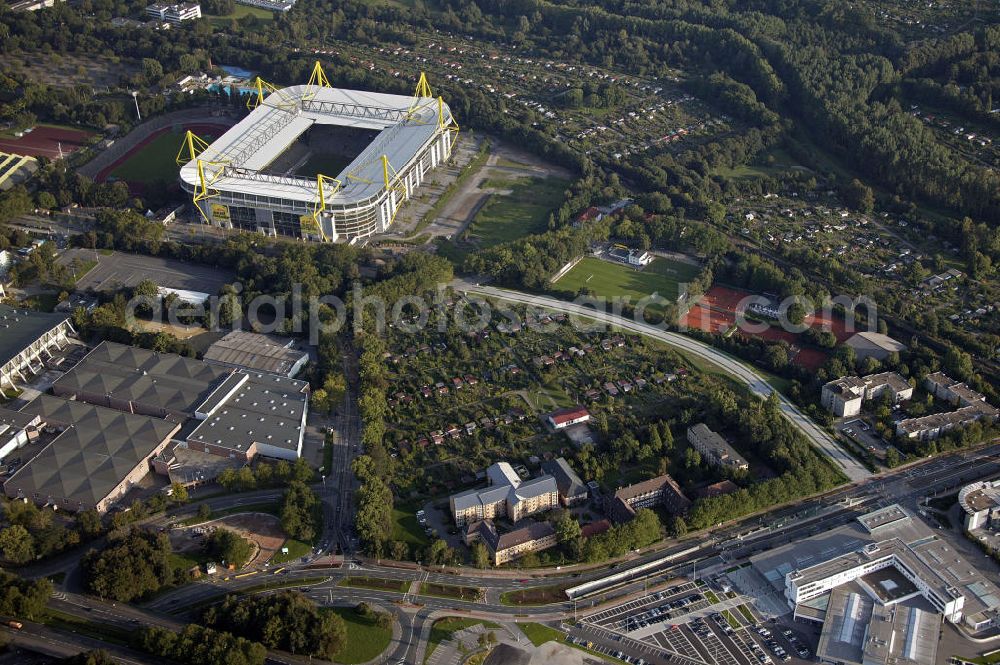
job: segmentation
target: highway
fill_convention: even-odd
[[[775,390],[765,379],[741,361],[711,346],[676,333],[664,330],[654,325],[638,322],[622,316],[550,297],[533,295],[496,287],[482,286],[457,279],[451,283],[456,291],[542,308],[592,320],[654,339],[674,347],[689,355],[713,364],[749,387],[752,392],[765,398]],[[779,392],[781,412],[817,447],[827,454],[833,463],[852,482],[863,481],[873,475],[840,446],[827,432],[817,425]]]

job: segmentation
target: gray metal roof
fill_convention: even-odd
[[[43,394],[25,406],[21,413],[40,415],[44,422],[66,429],[9,478],[3,485],[7,493],[17,492],[26,497],[38,496],[70,509],[76,509],[78,503],[90,508],[101,501],[159,446],[179,429],[179,424],[145,416],[130,414],[73,400],[68,400]]]
[[[574,497],[587,493],[587,488],[576,473],[564,458],[560,457],[559,458],[542,463],[542,470],[554,477],[558,486],[559,493],[564,497]]]
[[[302,424],[308,401],[307,383],[276,375],[248,372],[248,379],[205,420],[193,431],[188,440],[223,446],[244,451],[253,443],[263,444],[291,450],[297,450]]]
[[[27,348],[46,333],[68,321],[69,317],[65,314],[47,313],[30,310],[12,308],[6,305],[0,304],[0,368]]]
[[[301,362],[308,353],[290,348],[291,339],[281,340],[265,335],[244,331],[232,331],[211,345],[204,354],[204,360],[287,376],[297,364]]]
[[[221,383],[232,374],[234,370],[171,354],[160,354],[152,351],[110,342],[102,342],[73,368],[55,382],[54,387],[57,393],[89,393],[172,411],[180,411],[192,414]]]

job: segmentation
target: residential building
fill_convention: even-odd
[[[750,466],[725,439],[710,429],[703,422],[687,428],[687,439],[694,449],[700,453],[703,459],[713,466],[735,470],[747,470]]]
[[[478,540],[485,545],[491,556],[493,565],[497,566],[522,557],[529,553],[541,551],[553,547],[557,544],[556,532],[548,522],[536,522],[525,525],[503,534],[498,532],[492,520],[487,519],[471,523],[464,539],[468,545]]]
[[[589,421],[591,416],[586,408],[579,406],[576,407],[563,409],[552,412],[546,418],[548,423],[553,429],[560,430],[575,424],[583,423]]]
[[[962,428],[981,420],[991,423],[996,421],[1000,415],[1000,410],[985,402],[977,402],[950,412],[933,414],[921,417],[903,420],[896,423],[896,435],[917,440],[933,440],[950,431]]]
[[[565,507],[571,507],[586,501],[588,494],[587,487],[564,458],[561,457],[542,463],[542,469],[545,473],[554,477],[557,485],[560,503]]]
[[[469,490],[450,497],[451,510],[456,525],[463,526],[474,521],[506,517],[515,522],[529,515],[551,509],[559,505],[559,494],[556,479],[550,475],[545,475],[523,482],[508,462],[502,462],[491,465],[486,471],[488,486],[480,490]]]
[[[53,350],[61,350],[63,346],[69,342],[69,336],[75,334],[67,315],[16,309],[0,303],[0,393],[8,389],[19,390],[19,384],[27,383],[29,376],[42,370],[44,360],[53,356]]]
[[[937,398],[961,407],[972,406],[986,401],[985,396],[969,387],[965,383],[952,379],[942,372],[936,372],[925,376],[924,387]]]
[[[29,460],[4,482],[4,492],[10,499],[30,499],[38,504],[71,511],[96,510],[103,513],[150,472],[152,459],[164,450],[181,427],[180,423],[110,409],[81,402],[42,394],[23,408],[21,413],[33,418],[37,416],[46,427],[59,432],[36,456]]]
[[[618,489],[610,501],[606,509],[608,516],[616,522],[621,523],[630,521],[638,510],[644,508],[650,508],[663,504],[671,513],[682,514],[690,508],[691,502],[683,493],[678,484],[668,475],[664,475]]]
[[[873,332],[861,332],[853,335],[844,342],[848,346],[854,349],[858,363],[868,358],[873,358],[879,361],[886,360],[892,353],[899,353],[906,350],[906,345],[884,334]]]
[[[293,339],[260,334],[244,331],[231,331],[206,349],[203,359],[208,362],[251,370],[255,370],[292,378],[298,373],[309,359],[308,352],[292,349]]]
[[[847,376],[829,382],[822,387],[821,404],[837,417],[848,417],[860,414],[863,401],[875,399],[887,393],[891,396],[894,402],[906,401],[912,397],[913,389],[907,381],[896,372],[884,372],[863,377]]]
[[[197,19],[202,17],[200,4],[194,3],[177,3],[175,4],[162,2],[149,5],[146,9],[146,14],[152,18],[162,22],[173,24],[178,24],[184,21]]]

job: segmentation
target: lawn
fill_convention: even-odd
[[[432,625],[428,641],[428,645],[424,660],[425,664],[437,646],[437,645],[450,639],[453,633],[476,625],[481,624],[490,629],[497,629],[500,627],[496,623],[478,619],[449,617],[436,620]]]
[[[342,579],[338,584],[339,586],[403,593],[407,591],[410,582],[406,581],[358,576],[349,576]]]
[[[419,508],[419,504],[401,504],[393,508],[392,514],[393,530],[391,539],[420,547],[426,546],[429,541],[423,528],[419,523],[415,513]]]
[[[678,284],[691,282],[700,273],[700,268],[690,264],[658,257],[641,271],[623,264],[607,261],[592,257],[585,257],[555,283],[557,289],[574,293],[585,287],[597,295],[610,298],[615,297],[629,297],[633,304],[645,297],[656,293],[671,302],[675,302],[679,294]]]
[[[237,4],[231,14],[216,16],[208,15],[209,20],[214,26],[221,27],[228,27],[230,19],[235,19],[239,20],[249,16],[252,16],[262,20],[269,21],[273,20],[275,14],[270,10],[263,8]]]
[[[173,183],[177,178],[176,158],[185,134],[166,131],[150,141],[112,171],[111,177],[131,183],[153,184],[159,182]],[[215,137],[203,134],[202,139],[211,142]]]
[[[521,590],[504,592],[501,596],[501,604],[514,606],[527,605],[542,605],[567,601],[566,590],[575,584],[571,583],[564,583],[557,585],[534,587]]]
[[[184,526],[191,526],[234,514],[249,513],[264,513],[280,517],[280,506],[273,502],[264,502],[231,507],[221,510],[213,511],[208,520],[203,519],[195,515],[184,519],[178,522]]]
[[[474,601],[481,597],[481,589],[474,587],[424,582],[420,584],[419,593],[423,595],[469,601]]]
[[[284,542],[283,546],[288,548],[288,554],[284,553],[280,550],[274,554],[270,560],[271,565],[284,563],[298,559],[310,553],[312,549],[312,545],[296,539],[289,538]]]
[[[476,214],[470,226],[470,235],[475,237],[479,247],[487,247],[514,240],[529,235],[547,231],[549,214],[562,203],[565,189],[569,184],[567,180],[556,178],[523,178],[517,179],[486,182],[487,186],[493,185],[511,190],[511,194],[492,194]]]
[[[530,623],[518,623],[517,625],[532,643],[533,645],[538,646],[550,641],[561,641],[563,637],[563,633],[555,629],[540,623],[528,622]]]
[[[380,628],[374,618],[365,618],[357,614],[353,607],[324,608],[324,610],[338,615],[345,621],[347,629],[347,642],[334,658],[335,662],[347,665],[366,662],[375,658],[388,648],[391,638],[391,629]]]

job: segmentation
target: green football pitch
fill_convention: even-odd
[[[585,287],[597,295],[609,298],[616,297],[631,297],[633,303],[651,294],[656,293],[672,302],[676,301],[679,295],[678,285],[691,281],[699,274],[699,267],[686,263],[658,257],[642,270],[637,270],[633,267],[592,257],[585,257],[554,284],[558,289],[575,293]]]

